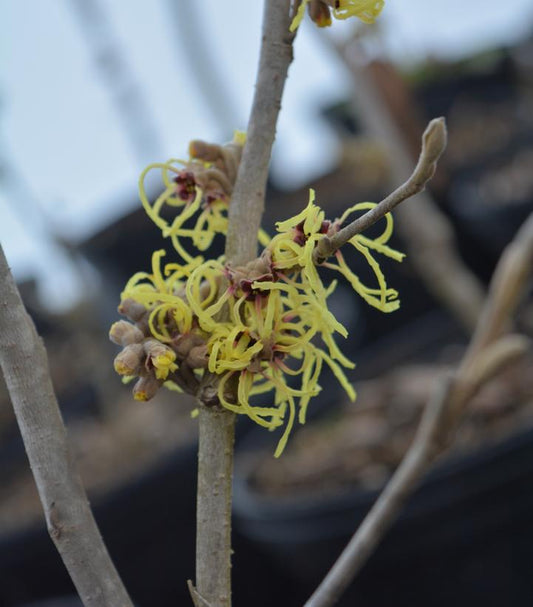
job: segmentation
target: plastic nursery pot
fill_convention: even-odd
[[[19,607],[83,607],[81,600],[77,596],[73,595],[71,596],[67,596],[48,599],[43,601],[39,601],[25,604]]]
[[[438,466],[426,477],[376,551],[338,604],[347,607],[352,605],[377,606],[447,606],[452,605],[517,606],[533,604],[533,577],[531,573],[533,554],[533,429],[508,440],[496,447],[484,450],[468,457],[452,459]],[[378,492],[357,491],[331,496],[311,494],[279,498],[267,498],[256,492],[250,480],[254,462],[247,459],[238,463],[235,484],[235,527],[271,561],[291,578],[290,600],[279,605],[302,605],[329,569],[377,497]]]

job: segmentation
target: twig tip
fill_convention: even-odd
[[[430,163],[435,163],[443,152],[447,144],[447,131],[445,119],[443,116],[430,121],[423,135],[423,153],[429,164]]]

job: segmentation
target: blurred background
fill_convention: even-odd
[[[281,461],[272,461],[274,438],[238,421],[234,578],[236,605],[294,605],[303,602],[403,455],[435,380],[458,359],[470,333],[498,255],[533,208],[533,6],[529,0],[510,0],[506,3],[408,0],[387,3],[375,26],[336,21],[329,30],[317,30],[305,19],[297,37],[274,148],[264,228],[272,233],[275,222],[299,211],[306,203],[310,186],[331,219],[359,200],[378,201],[407,177],[417,158],[421,134],[429,118],[446,116],[450,143],[429,191],[398,210],[394,247],[408,254],[402,265],[386,259],[382,265],[389,284],[400,291],[402,309],[387,316],[367,307],[341,281],[332,299],[333,310],[350,331],[349,341],[339,345],[359,365],[350,376],[359,393],[356,405],[346,403],[333,378],[323,375],[324,390],[310,409],[314,421],[297,434]],[[106,540],[137,605],[168,605],[188,601],[184,580],[194,576],[195,423],[190,417],[192,400],[161,393],[151,403],[137,404],[112,370],[115,348],[106,340],[125,281],[135,271],[149,269],[151,251],[167,246],[141,209],[137,191],[138,174],[150,162],[186,157],[189,140],[230,141],[234,129],[246,130],[259,52],[261,2],[169,0],[153,2],[106,0],[28,1],[3,3],[0,91],[0,239],[26,304],[47,344],[54,384],[80,466]],[[526,605],[533,601],[533,584],[527,564],[533,560],[533,406],[530,359],[490,385],[473,404],[451,457],[435,470],[342,604],[395,605],[449,604]],[[4,385],[0,388],[0,607],[14,606],[69,594],[73,590],[43,526],[41,510]],[[526,301],[518,319],[519,329],[532,333],[533,309]],[[355,257],[349,261],[363,278],[366,265]]]

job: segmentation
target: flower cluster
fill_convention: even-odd
[[[331,16],[341,20],[347,19],[351,17],[357,17],[362,21],[369,24],[373,23],[384,7],[384,0],[302,0],[290,27],[291,33],[298,28],[303,18],[307,6],[311,19],[320,27],[326,27],[331,25],[332,21]]]
[[[164,163],[152,163],[141,174],[139,181],[140,198],[147,215],[161,230],[164,237],[169,237],[176,251],[189,267],[194,267],[203,261],[201,257],[193,257],[182,245],[180,239],[190,238],[194,246],[200,251],[204,251],[211,245],[216,234],[225,234],[227,227],[227,211],[245,141],[245,133],[236,131],[231,142],[222,146],[201,141],[192,141],[189,146],[189,160],[171,159]],[[159,170],[165,188],[152,203],[147,193],[146,180],[150,173]],[[269,238],[261,231],[260,240],[264,245]]]
[[[342,354],[335,341],[335,333],[347,338],[347,331],[328,309],[327,300],[336,287],[336,281],[325,287],[312,254],[320,239],[335,234],[351,215],[374,207],[373,203],[360,203],[349,209],[336,221],[326,220],[324,212],[315,202],[315,194],[312,189],[307,207],[294,217],[277,224],[277,234],[271,239],[259,237],[266,245],[258,258],[244,266],[232,267],[222,258],[206,260],[200,255],[193,259],[183,248],[181,242],[187,237],[201,249],[206,249],[215,232],[225,232],[227,218],[218,213],[213,203],[227,203],[230,192],[222,191],[223,181],[208,180],[200,169],[185,190],[183,180],[165,180],[166,190],[153,205],[144,206],[165,235],[170,235],[181,260],[163,264],[164,250],[153,253],[151,272],[139,272],[129,280],[123,292],[119,311],[132,322],[120,321],[112,326],[109,337],[124,348],[115,359],[115,370],[127,379],[138,377],[132,392],[137,400],[149,400],[161,386],[198,395],[202,379],[207,372],[216,378],[216,403],[236,413],[245,415],[270,430],[286,426],[274,455],[279,456],[283,450],[295,420],[304,423],[309,400],[320,391],[319,379],[323,366],[328,366],[352,400],[356,394],[344,371],[355,365]],[[386,216],[384,233],[373,239],[358,234],[348,242],[368,263],[376,278],[375,286],[365,285],[348,265],[340,251],[321,264],[345,277],[360,296],[371,305],[387,313],[399,307],[398,292],[388,287],[374,255],[382,254],[401,262],[403,255],[387,245],[392,232],[392,218]],[[171,220],[163,219],[159,211],[164,202],[181,201],[179,215]],[[213,197],[202,210],[199,201],[207,196]],[[196,222],[191,229],[182,226],[189,219]],[[184,170],[196,166],[194,158]]]

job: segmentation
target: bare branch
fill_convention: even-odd
[[[229,207],[229,219],[226,243],[226,255],[228,262],[234,265],[242,265],[257,257],[257,238],[263,209],[268,169],[282,94],[292,56],[293,35],[289,33],[290,17],[290,0],[266,0],[264,6],[262,43],[254,98],[247,133],[247,137]],[[197,593],[192,595],[197,604],[201,600],[222,607],[228,607],[231,603],[231,504],[233,449],[235,414],[216,404],[209,406],[210,396],[216,395],[217,377],[207,375],[201,386],[200,398],[207,404],[200,403],[199,430],[200,434],[198,479],[196,579]]]
[[[446,146],[447,138],[445,119],[441,117],[431,120],[422,137],[422,147],[418,162],[413,172],[407,181],[390,194],[375,207],[343,228],[337,233],[330,237],[326,236],[319,241],[314,253],[314,259],[318,262],[322,261],[331,255],[356,235],[367,229],[394,209],[397,205],[416,194],[422,191],[435,172],[437,163]]]
[[[492,342],[506,330],[510,317],[524,294],[533,265],[533,213],[523,224],[513,240],[505,249],[494,272],[489,291],[488,300],[484,308],[463,364],[467,366],[475,359],[479,351]]]
[[[329,607],[334,604],[366,561],[397,516],[403,505],[435,458],[449,446],[453,433],[468,403],[480,388],[506,365],[522,356],[530,346],[530,340],[520,335],[502,335],[504,328],[509,324],[522,295],[532,267],[533,247],[533,215],[531,215],[512,242],[503,253],[493,276],[488,299],[471,342],[454,376],[444,381],[437,389],[434,397],[427,406],[413,443],[393,476],[335,564],[304,607]]]
[[[417,435],[411,447],[393,476],[330,571],[306,603],[304,607],[329,607],[335,603],[364,564],[388,529],[432,459],[434,449],[435,431],[442,421],[445,404],[451,390],[451,383],[449,379],[441,385],[433,400],[428,404]]]
[[[206,603],[222,607],[229,607],[231,603],[231,524],[233,457],[235,414],[216,405],[210,407],[201,405],[199,415],[199,446],[197,503],[196,570],[197,593]]]
[[[44,511],[49,532],[85,606],[90,607],[132,607],[131,601],[108,554],[92,514],[85,491],[68,447],[66,433],[50,379],[46,351],[32,321],[26,312],[0,245],[0,334],[2,338],[0,361]]]
[[[272,146],[275,138],[277,119],[281,105],[281,99],[289,67],[293,57],[292,44],[295,36],[289,32],[290,18],[290,0],[265,0],[264,7],[262,41],[255,92],[247,132],[247,139],[229,209],[229,221],[226,245],[226,257],[232,265],[242,265],[257,257],[257,237],[264,205],[264,197]]]
[[[476,325],[485,297],[483,285],[462,261],[457,252],[453,228],[446,216],[442,213],[430,193],[426,190],[413,197],[408,204],[399,206],[395,215],[397,232],[404,241],[409,259],[427,287],[454,315],[470,333]],[[389,157],[394,180],[399,184],[407,179],[412,169],[412,158],[409,146],[386,106],[379,88],[370,70],[365,68],[366,57],[361,45],[355,40],[341,45],[331,36],[320,35],[320,39],[336,52],[349,70],[354,80],[353,92],[355,109],[368,133],[383,143]]]

